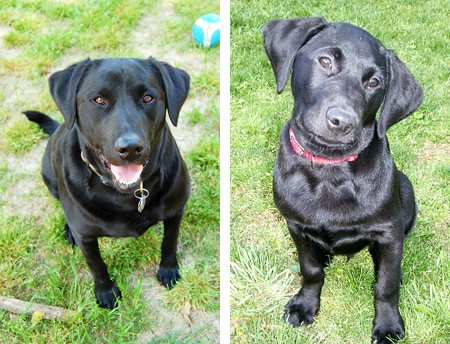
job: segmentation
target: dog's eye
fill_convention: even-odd
[[[153,97],[149,95],[145,95],[143,98],[143,103],[150,103],[153,99]]]
[[[380,82],[377,78],[374,77],[372,78],[368,81],[367,86],[371,88],[375,88],[375,87],[379,86]]]
[[[105,105],[106,103],[105,99],[101,97],[96,97],[95,99],[94,97],[94,102],[100,105]]]
[[[332,63],[331,59],[327,57],[320,57],[318,61],[323,68],[328,70],[331,69]]]

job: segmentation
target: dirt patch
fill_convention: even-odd
[[[147,343],[155,341],[160,341],[169,338],[177,338],[177,342],[187,340],[190,342],[200,342],[217,343],[219,336],[219,319],[217,314],[208,312],[191,310],[190,305],[186,304],[181,310],[177,311],[168,310],[165,306],[166,302],[166,294],[168,291],[157,282],[153,276],[144,280],[142,284],[142,297],[148,304],[151,314],[153,324],[151,329],[143,333],[139,338],[138,343]]]
[[[204,61],[203,55],[194,51],[186,51],[181,54],[170,44],[165,45],[161,44],[161,39],[164,35],[164,31],[162,28],[166,27],[168,21],[172,21],[176,15],[169,1],[159,3],[158,13],[152,13],[142,17],[132,37],[132,45],[145,57],[150,56],[168,63],[177,67],[185,69],[189,74],[197,74],[205,68],[208,63]],[[190,40],[190,33],[186,35],[186,40]]]
[[[24,216],[31,216],[34,221],[41,222],[48,206],[47,202],[42,200],[43,195],[45,200],[46,190],[44,186],[40,172],[41,161],[47,141],[40,143],[27,153],[21,156],[14,156],[10,155],[6,157],[7,169],[13,174],[11,178],[10,185],[0,196],[3,212],[6,214],[18,214]]]
[[[435,163],[450,162],[450,144],[435,144],[430,142],[426,142],[423,148],[419,153],[418,158],[421,163],[428,163],[432,162]]]
[[[3,36],[7,35],[12,29],[8,26],[0,26],[0,50],[1,54],[0,57],[3,59],[10,59],[14,58],[19,55],[20,51],[19,49],[9,48],[5,45],[3,40]]]
[[[14,118],[18,118],[22,116],[21,111],[27,110],[33,103],[39,99],[40,88],[31,81],[24,78],[19,78],[12,76],[2,76],[0,79],[0,94],[3,94],[4,100],[2,100],[2,107],[5,112],[5,119]]]
[[[176,140],[182,154],[183,155],[187,154],[198,142],[199,138],[203,135],[203,129],[201,125],[191,125],[184,115],[196,109],[198,109],[201,113],[205,114],[205,112],[210,105],[210,99],[205,96],[189,96],[182,108],[179,119],[177,127],[175,127],[168,121],[170,129]],[[218,99],[216,99],[216,104],[218,107]]]

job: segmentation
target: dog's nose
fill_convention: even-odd
[[[133,134],[127,134],[117,139],[115,143],[115,147],[116,151],[120,157],[120,158],[125,159],[129,159],[133,158],[137,156],[142,152],[144,148],[144,144],[142,140],[137,135]]]
[[[328,109],[326,114],[327,124],[328,128],[334,133],[344,135],[349,133],[355,128],[356,124],[356,119],[355,115],[350,114],[344,110],[334,107]]]

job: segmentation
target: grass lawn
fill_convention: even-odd
[[[0,2],[0,143],[5,150],[0,165],[0,295],[72,309],[78,314],[67,321],[41,320],[34,324],[29,317],[0,310],[0,343],[215,343],[218,337],[219,299],[219,48],[205,49],[197,46],[191,38],[191,26],[200,15],[211,12],[219,13],[219,1],[170,1],[138,0],[84,1],[19,0]],[[50,195],[40,177],[40,162],[47,138],[36,126],[28,122],[21,112],[28,109],[43,111],[62,122],[62,117],[50,96],[47,81],[50,74],[86,57],[146,57],[150,55],[186,70],[191,76],[191,93],[181,113],[179,127],[174,130],[193,180],[192,192],[180,233],[179,252],[182,279],[173,290],[169,291],[159,285],[156,279],[162,235],[162,224],[155,226],[139,239],[100,239],[101,251],[111,275],[124,295],[118,308],[112,311],[101,309],[95,303],[92,277],[80,251],[67,245],[63,232],[64,219],[61,206]]]
[[[409,176],[414,186],[419,209],[418,219],[414,230],[405,243],[400,308],[406,327],[406,336],[402,343],[448,343],[450,332],[450,146],[449,142],[450,124],[448,103],[449,75],[448,63],[449,43],[448,17],[450,13],[449,3],[442,0],[415,2],[405,0],[393,2],[384,0],[372,1],[337,0],[333,1],[251,1],[233,0],[231,4],[231,269],[232,343],[369,343],[374,313],[373,302],[373,264],[367,250],[360,252],[350,261],[338,256],[326,271],[327,276],[322,294],[321,310],[313,325],[295,329],[281,321],[284,307],[290,297],[299,290],[301,282],[295,249],[284,222],[274,205],[272,197],[272,171],[277,151],[281,128],[291,115],[293,101],[289,85],[282,95],[277,95],[274,75],[264,50],[261,30],[264,24],[273,19],[309,16],[323,16],[329,21],[345,21],[363,27],[383,42],[387,48],[395,50],[425,89],[425,97],[422,106],[411,116],[389,130],[388,135],[392,153],[398,167]]]

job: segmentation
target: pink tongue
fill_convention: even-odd
[[[116,166],[111,164],[110,167],[113,174],[119,182],[120,181],[129,184],[136,182],[138,180],[143,169],[143,165],[131,164],[120,166]]]

